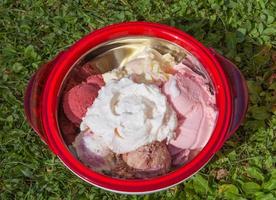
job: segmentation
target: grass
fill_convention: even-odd
[[[268,200],[276,199],[276,172],[275,168],[276,156],[276,54],[275,47],[276,25],[275,20],[276,6],[275,1],[265,0],[211,0],[205,1],[175,0],[137,0],[133,1],[127,0],[70,1],[38,0],[34,1],[28,0],[0,0],[0,7],[0,167],[0,199],[146,199],[247,199]],[[247,79],[250,93],[250,106],[245,122],[216,155],[199,173],[183,183],[168,190],[146,196],[130,196],[111,193],[89,185],[79,179],[63,166],[59,160],[53,155],[30,128],[24,119],[23,104],[23,93],[31,74],[36,71],[41,64],[53,58],[57,53],[66,48],[86,34],[96,29],[112,23],[131,20],[141,20],[158,22],[175,26],[189,33],[202,42],[207,46],[211,46],[236,63]]]

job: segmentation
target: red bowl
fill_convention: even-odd
[[[222,146],[228,137],[233,134],[240,124],[246,112],[248,99],[247,88],[243,77],[235,65],[218,54],[214,50],[206,48],[199,42],[189,35],[177,29],[164,25],[154,23],[142,22],[128,22],[126,23],[114,24],[95,31],[89,34],[77,42],[67,50],[58,55],[54,60],[41,67],[32,78],[26,91],[25,98],[25,111],[27,119],[36,132],[40,135],[42,139],[69,169],[78,176],[89,183],[104,189],[121,193],[136,194],[142,194],[162,190],[175,185],[187,179],[203,167]],[[66,76],[71,68],[78,59],[92,48],[107,41],[127,36],[146,36],[160,38],[176,44],[186,49],[201,62],[203,66],[209,75],[213,83],[216,97],[218,112],[217,122],[212,135],[207,144],[203,149],[192,161],[176,170],[162,176],[145,180],[126,180],[109,177],[95,172],[90,169],[80,162],[77,158],[73,156],[64,142],[58,127],[58,119],[57,112],[62,84]]]

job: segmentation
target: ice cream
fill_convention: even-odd
[[[96,136],[101,137],[104,142],[113,152],[118,154],[130,152],[144,145],[149,144],[154,141],[162,141],[166,139],[170,140],[174,136],[174,132],[177,125],[177,121],[176,114],[168,103],[165,95],[163,95],[158,87],[154,85],[138,84],[127,78],[122,78],[121,80],[110,82],[99,90],[99,94],[92,105],[88,109],[84,118],[80,126],[81,130],[89,128]]]
[[[180,166],[188,162],[189,158],[190,150],[188,149],[182,149],[174,146],[170,144],[169,143],[168,148],[172,161],[172,166]]]
[[[79,132],[79,128],[67,118],[62,110],[60,110],[59,113],[59,119],[61,122],[60,124],[59,122],[59,127],[62,133],[64,140],[65,141],[67,145],[71,145],[72,143],[75,139]]]
[[[63,132],[67,132],[67,144],[72,143],[72,139],[76,134],[76,126],[81,130],[80,134],[76,137],[73,146],[79,159],[92,169],[113,177],[130,179],[143,178],[149,178],[162,175],[187,163],[195,157],[207,143],[215,126],[217,117],[216,100],[207,74],[201,71],[201,65],[193,56],[189,55],[180,63],[175,65],[174,58],[169,54],[162,55],[154,49],[144,48],[139,52],[126,59],[115,69],[102,75],[91,71],[91,66],[87,65],[80,67],[80,73],[76,76],[82,79],[69,84],[63,99],[63,108],[65,116],[75,125],[69,126],[66,122],[60,127]]]
[[[74,75],[69,75],[69,76],[66,81],[65,87],[64,88],[64,92],[66,92],[68,91],[77,85],[81,83],[87,79],[89,77],[97,76],[101,77],[102,76],[100,73],[99,69],[94,66],[93,66],[89,63],[87,63],[83,65],[78,65],[71,70],[69,73]]]
[[[99,87],[100,88],[105,85],[105,83],[101,74],[96,74],[98,75],[93,75],[89,76],[86,80],[86,83],[98,85]]]
[[[123,159],[127,164],[129,166],[135,169],[136,171],[141,173],[141,172],[149,174],[159,175],[164,174],[169,171],[171,164],[171,159],[170,154],[165,144],[161,142],[156,141],[149,144],[140,147],[136,150],[125,154],[123,154]]]
[[[76,67],[72,69],[75,76],[79,78],[79,80],[83,81],[84,80],[90,76],[93,75],[100,75],[101,72],[100,71],[97,67],[92,65],[91,63],[87,62],[87,63],[81,66]]]
[[[112,80],[117,80],[124,77],[134,76],[136,82],[141,83],[151,83],[160,84],[165,81],[167,81],[171,73],[173,73],[173,67],[175,64],[174,56],[173,58],[170,54],[161,54],[157,51],[153,49],[146,47],[137,53],[133,55],[126,60],[117,68],[107,73],[103,74],[103,78],[106,83]]]
[[[101,88],[97,85],[95,84],[91,84],[83,83],[74,87],[68,91],[65,95],[63,99],[63,106],[64,112],[68,119],[72,122],[76,124],[80,124],[81,122],[82,117],[84,117],[88,107],[91,106],[94,100],[97,96],[98,94],[98,90]]]
[[[188,67],[182,63],[176,65],[177,73],[173,76],[164,84],[163,88],[163,92],[167,95],[168,99],[177,113],[178,114],[179,124],[176,130],[176,139],[170,141],[171,144],[179,148],[184,149],[196,149],[203,148],[208,141],[216,124],[217,112],[215,104],[216,103],[215,96],[210,92],[209,81],[202,76],[196,73]]]
[[[82,162],[96,171],[102,171],[107,170],[107,171],[111,170],[114,166],[115,162],[114,157],[114,155],[109,149],[102,141],[101,138],[99,138],[94,134],[89,131],[82,131],[76,138],[73,144],[79,158]]]

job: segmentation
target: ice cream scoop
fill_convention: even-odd
[[[92,75],[97,75],[101,73],[99,69],[95,66],[94,66],[90,63],[89,62],[79,67],[74,68],[71,70],[75,70],[75,73],[73,73],[83,81],[87,78]]]
[[[177,125],[177,121],[176,114],[169,104],[168,104],[166,96],[161,93],[160,88],[154,85],[138,84],[127,78],[123,78],[118,81],[111,81],[99,90],[99,94],[92,105],[88,109],[82,122],[80,127],[82,131],[88,128],[101,138],[113,152],[120,154],[129,152],[154,141],[162,141],[167,138],[169,139],[174,137],[174,131]]]
[[[83,131],[78,135],[73,143],[73,145],[77,153],[78,158],[85,164],[93,169],[93,170],[98,171],[107,171],[111,170],[114,166],[115,163],[113,154],[106,145],[102,142],[101,138],[98,138],[96,135],[89,131]]]
[[[215,95],[210,93],[210,82],[202,76],[192,70],[188,67],[182,63],[179,64],[174,67],[178,70],[174,76],[170,77],[169,81],[165,83],[163,87],[163,91],[167,96],[172,105],[176,111],[178,115],[179,122],[178,127],[176,130],[176,138],[170,141],[171,144],[179,148],[184,149],[196,149],[203,148],[208,141],[211,135],[215,125],[217,116],[216,103]]]
[[[63,102],[63,106],[64,112],[66,116],[71,122],[76,124],[80,124],[82,117],[84,117],[88,107],[92,105],[94,100],[97,96],[98,94],[98,90],[101,88],[97,85],[93,84],[82,83],[82,84],[77,85],[71,89],[64,95]]]
[[[62,133],[64,139],[67,145],[71,145],[75,138],[78,134],[79,130],[79,128],[67,118],[62,110],[59,113],[59,126],[60,130]]]
[[[107,73],[103,74],[103,78],[106,83],[112,80],[117,80],[123,77],[128,77],[133,76],[134,78],[133,80],[138,83],[153,83],[159,85],[168,80],[170,74],[174,72],[173,67],[175,63],[174,57],[169,54],[161,54],[157,51],[151,48],[146,47],[140,50],[135,54],[131,56],[126,60],[117,68]]]
[[[86,80],[86,83],[98,85],[99,87],[100,88],[105,85],[105,83],[101,74],[96,74],[98,75],[93,75],[89,76]]]
[[[136,174],[146,175],[150,176],[150,174],[159,175],[163,174],[169,171],[171,164],[171,157],[169,152],[165,144],[161,142],[156,141],[138,148],[137,150],[124,154],[123,155],[123,159],[127,164],[129,166],[135,169],[136,169]]]
[[[73,68],[69,73],[74,75],[69,75],[66,81],[65,87],[64,88],[64,92],[66,92],[68,91],[77,85],[82,83],[85,82],[88,77],[91,83],[93,81],[93,77],[97,77],[101,78],[100,70],[96,67],[91,65],[90,63],[85,63],[87,64],[77,66]]]
[[[183,149],[176,147],[171,144],[170,144],[167,146],[170,154],[171,155],[172,165],[173,166],[177,167],[182,165],[188,162],[189,158],[190,150],[188,149]]]

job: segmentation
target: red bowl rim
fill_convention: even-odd
[[[146,193],[161,190],[177,184],[185,180],[203,167],[215,153],[218,146],[222,144],[227,133],[231,118],[232,108],[230,88],[229,83],[224,72],[215,58],[206,47],[189,35],[175,28],[165,25],[147,22],[125,22],[111,25],[95,31],[82,38],[69,48],[63,55],[59,57],[55,65],[46,82],[42,102],[42,119],[43,125],[49,146],[69,169],[84,180],[92,184],[104,189],[122,193]],[[57,116],[58,97],[63,79],[70,68],[80,57],[90,49],[104,42],[121,37],[132,36],[138,36],[138,35],[155,37],[164,39],[177,44],[183,47],[193,54],[203,65],[213,81],[216,93],[217,105],[219,112],[216,126],[208,143],[203,149],[192,161],[180,168],[163,176],[145,180],[126,180],[113,178],[94,172],[83,164],[73,156],[64,142],[59,131]]]

